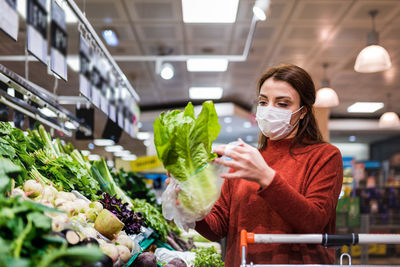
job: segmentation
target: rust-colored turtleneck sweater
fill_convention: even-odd
[[[225,180],[220,197],[209,214],[203,220],[196,223],[196,230],[207,239],[215,241],[227,236],[227,247],[225,261],[225,267],[235,267],[241,265],[240,233],[242,229],[259,234],[268,234],[335,233],[336,206],[343,179],[343,166],[341,154],[337,148],[327,143],[311,145],[305,147],[292,149],[292,152],[300,155],[290,156],[289,149],[291,138],[277,141],[268,141],[267,149],[261,152],[266,162],[276,173],[271,184],[267,187],[262,189],[257,183],[241,179],[230,179]],[[248,244],[247,263],[262,264],[271,263],[278,264],[332,264],[334,260],[334,251],[318,245],[296,244]]]

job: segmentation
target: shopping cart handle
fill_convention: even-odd
[[[345,245],[354,245],[358,244],[359,240],[358,234],[357,234],[351,233],[353,234],[323,234],[322,237],[322,245],[326,247],[333,247]]]

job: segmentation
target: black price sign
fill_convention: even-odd
[[[91,51],[90,46],[87,40],[81,36],[80,37],[79,51],[80,65],[80,73],[84,75],[86,78],[90,80],[91,76],[91,60],[90,60],[92,52],[91,54]]]
[[[46,6],[46,1],[32,0],[28,0],[28,4],[27,5],[28,9],[27,14],[27,23],[34,27],[41,35],[44,39],[46,39],[47,27],[47,14],[45,6]]]
[[[91,83],[96,87],[99,89],[101,89],[103,85],[103,80],[99,71],[96,67],[93,67],[91,78]]]
[[[87,55],[80,54],[80,70],[81,74],[83,74],[86,78],[90,79],[90,61],[88,57],[85,56]]]
[[[90,62],[91,55],[91,51],[90,46],[87,40],[81,35],[80,34],[79,51],[80,70],[79,81],[79,89],[81,93],[85,96],[90,99],[91,83],[91,60]]]
[[[62,55],[66,56],[67,52],[67,35],[65,31],[56,23],[53,21],[52,20],[51,27],[51,46],[61,52]]]
[[[16,0],[6,0],[7,3],[15,10],[16,10],[17,2]]]
[[[47,34],[47,21],[46,0],[28,0],[27,5],[27,45],[28,51],[32,53],[36,57],[43,63],[47,65],[47,42],[46,38]]]
[[[51,5],[51,29],[50,33],[51,55],[51,70],[62,78],[62,79],[67,80],[67,65],[66,61],[67,47],[66,19],[65,13],[63,9],[53,0],[52,0]]]
[[[16,41],[18,36],[19,21],[17,12],[16,11],[16,0],[0,0],[0,11],[1,9],[0,18],[0,29],[3,31],[13,39]]]

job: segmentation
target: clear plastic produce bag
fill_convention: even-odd
[[[209,162],[197,171],[184,182],[180,182],[172,177],[170,182],[166,189],[162,195],[162,209],[164,217],[169,220],[174,220],[179,227],[187,231],[190,228],[194,228],[195,222],[201,220],[209,213],[217,199],[219,198],[224,179],[220,178],[220,174],[227,171],[227,168],[212,162]],[[180,204],[177,205],[177,199]]]
[[[179,227],[187,231],[191,228],[195,228],[195,222],[204,218],[211,210],[220,195],[221,189],[224,179],[221,178],[220,175],[229,171],[229,168],[211,161],[202,166],[185,181],[181,182],[171,177],[171,181],[162,195],[162,206],[163,216],[168,220],[174,220]],[[225,153],[228,156],[230,151],[233,147],[240,145],[240,142],[232,142],[226,146]],[[229,160],[230,158],[224,156],[222,159]],[[178,205],[176,200],[180,203]]]

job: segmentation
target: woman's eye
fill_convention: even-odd
[[[286,107],[289,106],[285,103],[278,103],[278,106],[282,107]]]
[[[263,100],[259,100],[261,101],[258,101],[258,105],[262,106],[267,105],[267,102]]]

